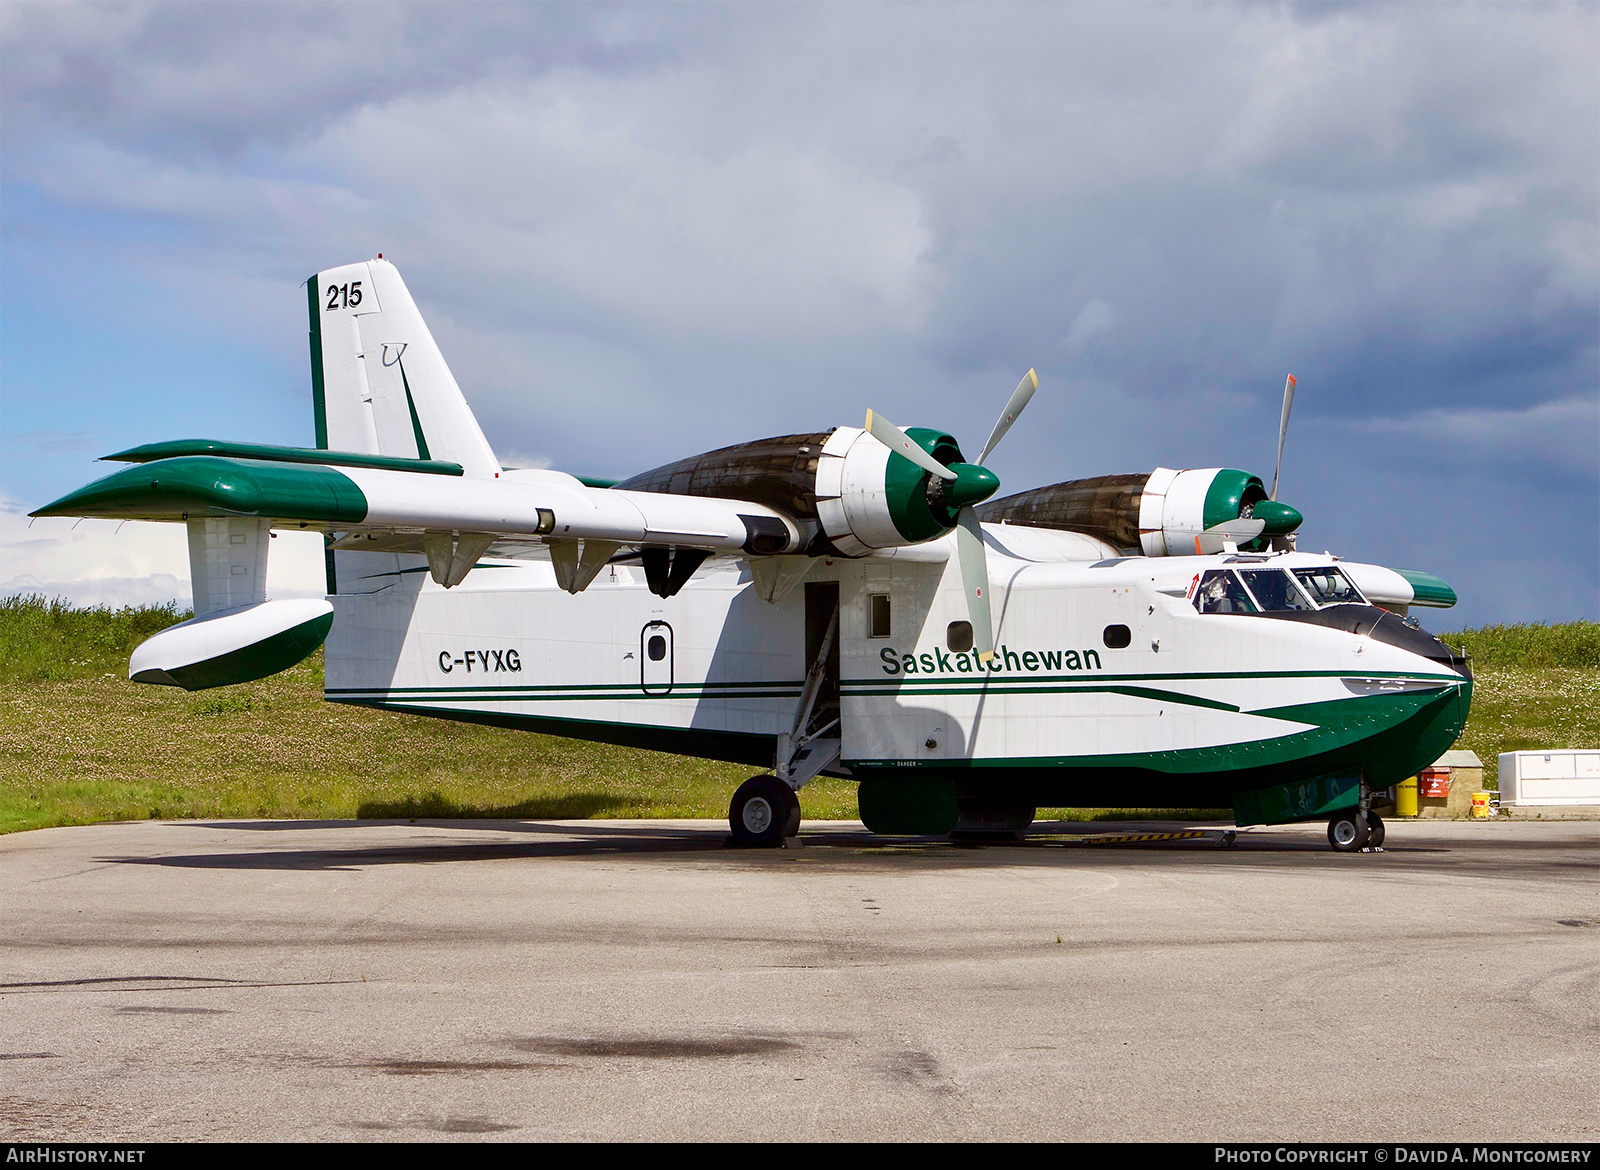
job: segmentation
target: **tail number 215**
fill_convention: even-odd
[[[359,306],[362,300],[361,281],[355,281],[342,285],[329,287],[326,311]]]

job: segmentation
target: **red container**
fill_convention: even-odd
[[[1445,767],[1430,767],[1422,770],[1419,775],[1419,796],[1423,798],[1447,798],[1449,794],[1449,785],[1453,770]]]

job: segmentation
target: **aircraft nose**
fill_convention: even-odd
[[[1380,618],[1369,630],[1369,637],[1408,651],[1435,662],[1459,674],[1470,682],[1473,677],[1467,660],[1464,655],[1428,632],[1409,624],[1395,614],[1379,609]]]

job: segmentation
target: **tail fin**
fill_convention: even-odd
[[[311,358],[318,448],[460,462],[468,476],[490,478],[501,468],[396,268],[382,258],[323,271],[308,281]]]

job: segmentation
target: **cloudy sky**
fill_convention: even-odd
[[[1271,474],[1285,374],[1300,379],[1281,495],[1308,515],[1301,546],[1443,575],[1464,599],[1432,626],[1600,616],[1600,6],[1001,4],[80,5],[13,1],[0,8],[0,540],[0,592],[35,586],[98,602],[188,596],[182,538],[172,526],[25,520],[23,513],[111,469],[93,458],[138,442],[201,436],[312,445],[303,279],[314,271],[381,253],[399,265],[503,462],[617,476],[741,439],[859,422],[870,405],[904,425],[939,425],[977,448],[1021,372],[1037,366],[1042,390],[992,462],[1008,491],[1083,475],[1220,464]],[[275,591],[318,588],[317,546],[278,541]]]

